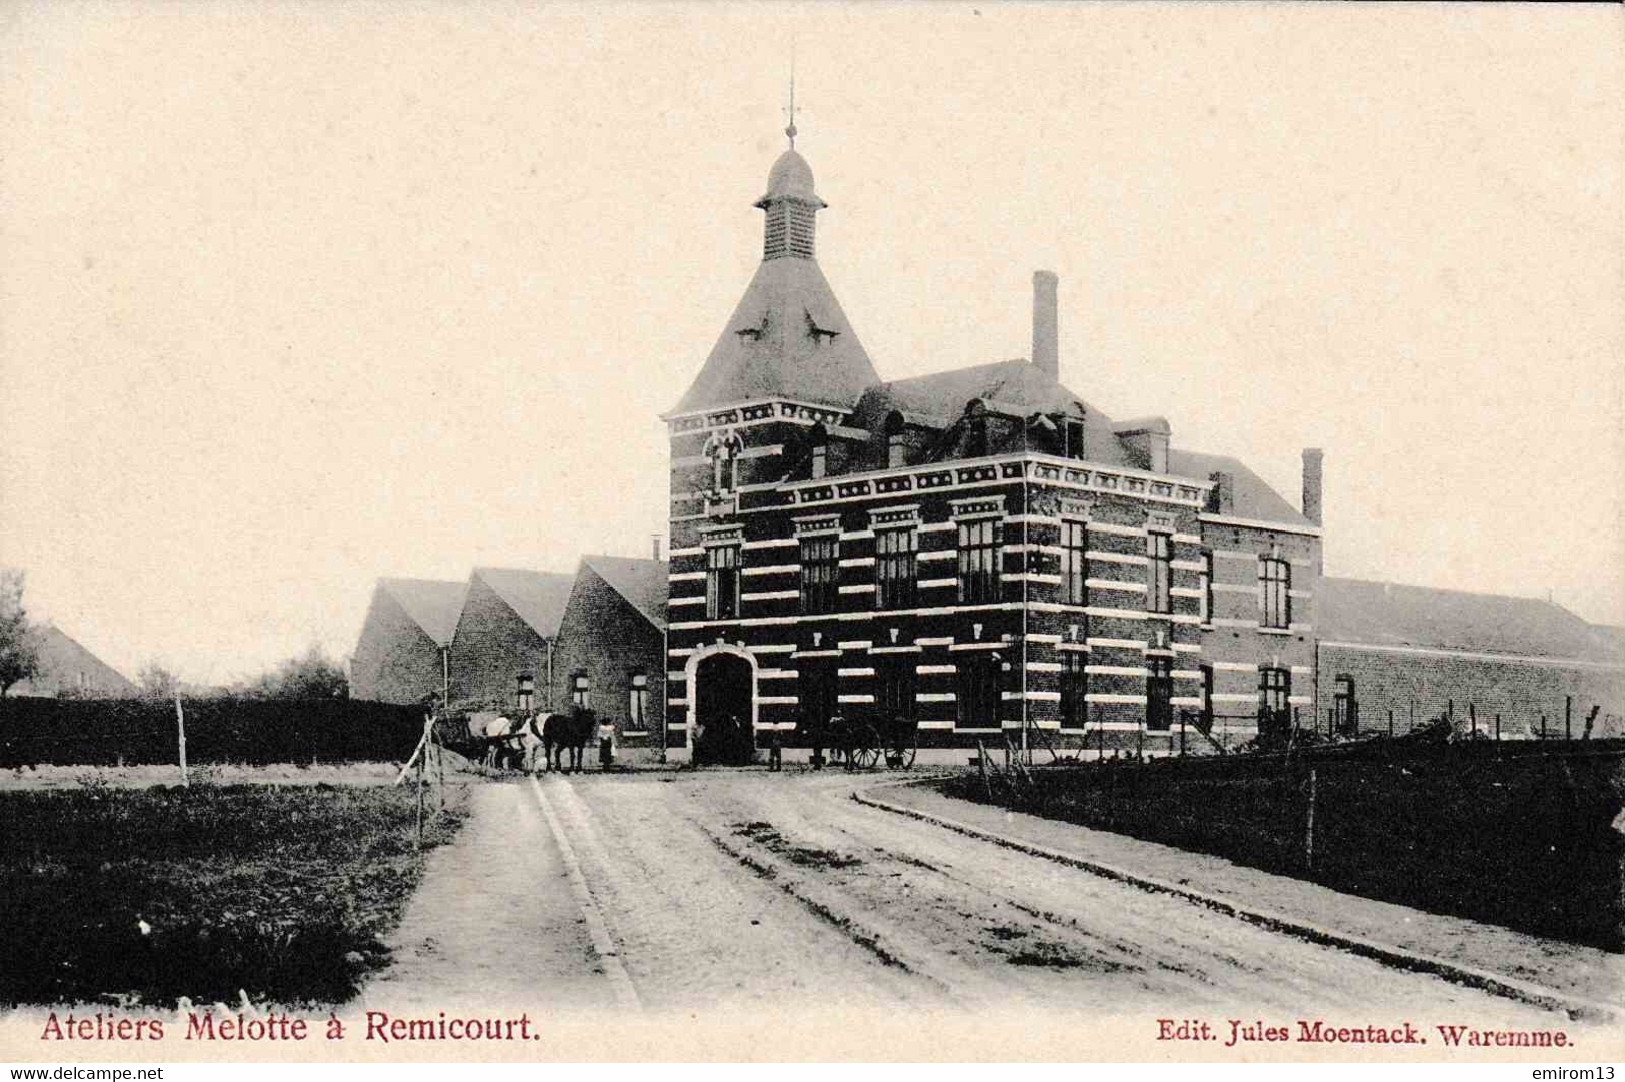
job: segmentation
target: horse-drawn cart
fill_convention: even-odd
[[[828,743],[833,761],[843,762],[849,769],[872,768],[883,761],[888,768],[905,769],[912,767],[918,750],[918,725],[914,719],[885,715],[867,715],[854,714],[832,716],[827,725]]]

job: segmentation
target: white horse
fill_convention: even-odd
[[[484,764],[491,769],[501,766],[535,773],[538,751],[543,748],[543,721],[547,715],[540,714],[510,718],[506,715],[485,713],[470,718],[471,734],[484,742]]]

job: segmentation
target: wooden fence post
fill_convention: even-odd
[[[182,787],[189,787],[189,782],[186,749],[186,740],[184,722],[184,713],[180,695],[178,689],[175,696],[175,704],[178,738],[178,760]]]
[[[1565,696],[1565,740],[1572,740],[1572,696]]]
[[[1314,838],[1317,789],[1317,773],[1315,768],[1311,767],[1308,780],[1308,805],[1306,818],[1305,839],[1305,868],[1312,870],[1313,866]]]
[[[1394,736],[1394,713],[1391,707],[1387,710],[1388,720],[1388,735],[1390,739]]]
[[[1475,703],[1469,702],[1469,715],[1472,735],[1476,738],[1478,732],[1477,727]]]

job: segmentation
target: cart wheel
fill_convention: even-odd
[[[901,749],[899,767],[902,769],[910,769],[914,764],[918,748],[917,747],[917,742]]]
[[[860,768],[866,769],[874,767],[880,759],[880,748],[873,743],[853,750],[853,757],[854,765]]]

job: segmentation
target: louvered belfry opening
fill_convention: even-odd
[[[798,200],[781,199],[770,202],[766,208],[763,258],[768,260],[787,256],[810,259],[815,258],[816,207]]]

